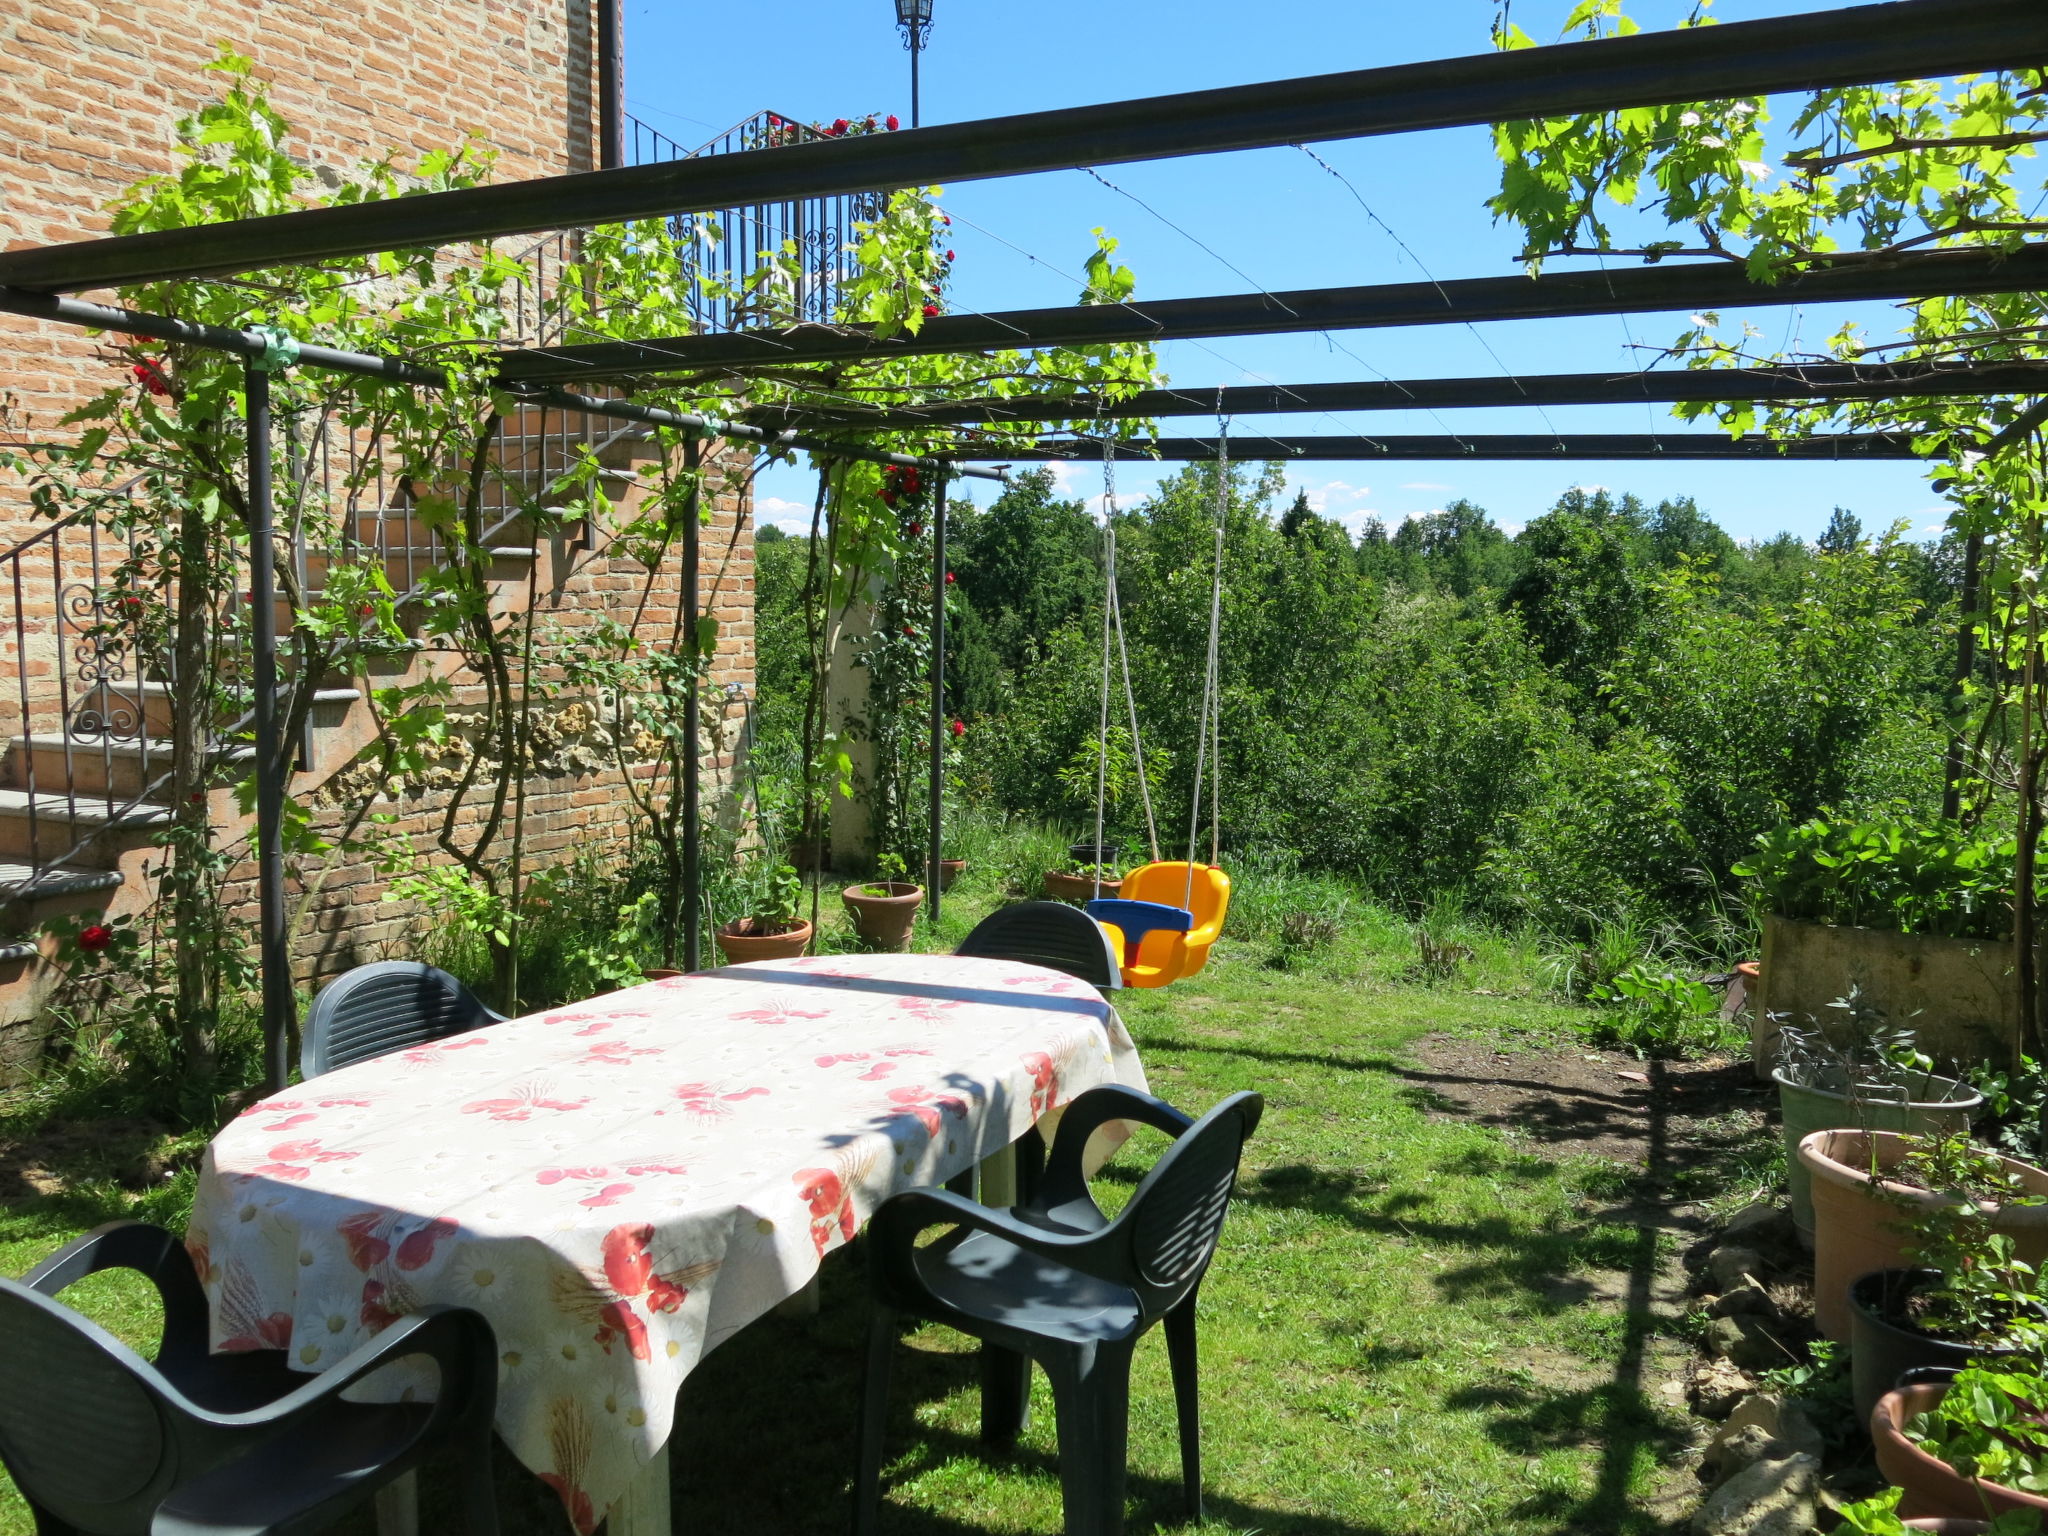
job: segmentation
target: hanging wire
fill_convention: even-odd
[[[1115,494],[1113,441],[1107,435],[1103,439],[1104,469],[1104,520],[1109,550],[1107,597],[1107,606],[1116,639],[1123,689],[1130,726],[1132,752],[1145,820],[1150,860],[1156,864],[1160,858],[1158,833],[1152,804],[1122,618],[1115,561],[1115,522],[1117,511]]]
[[[1220,746],[1220,728],[1212,717],[1216,708],[1222,571],[1229,490],[1229,418],[1218,409],[1217,493],[1210,617],[1204,679],[1197,735],[1198,739],[1187,848],[1184,907],[1192,912],[1192,890],[1201,810],[1204,769],[1212,739]],[[1212,862],[1220,850],[1218,821],[1220,802],[1220,780],[1212,804]],[[1214,774],[1216,765],[1211,763],[1208,770]]]

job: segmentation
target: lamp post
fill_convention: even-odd
[[[919,127],[919,57],[928,39],[932,18],[933,0],[894,0],[897,23],[905,32],[905,44],[911,54],[911,127]]]

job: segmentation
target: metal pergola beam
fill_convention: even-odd
[[[1942,76],[2048,60],[2048,9],[2035,0],[1895,0],[1803,15],[1486,54],[1035,113],[904,132],[503,184],[0,254],[0,284],[61,292],[314,262],[383,251],[822,196],[1657,104]]]
[[[1922,459],[1907,433],[1836,434],[1794,439],[1733,438],[1702,432],[1662,436],[1642,434],[1502,434],[1280,437],[1234,432],[1227,443],[1232,460],[1365,461],[1375,460],[1747,460],[1772,463],[1788,460],[1865,461]],[[1009,463],[1045,461],[1100,462],[1103,450],[1100,440],[1068,440],[1025,449],[948,450],[945,456],[952,461],[979,460]],[[1214,437],[1115,441],[1114,451],[1117,461],[1209,462],[1219,457],[1220,444]]]
[[[795,404],[758,406],[745,414],[754,425],[911,432],[941,426],[1125,419],[1389,411],[1438,408],[1650,403],[1859,400],[2048,394],[2048,362],[1948,363],[1906,362],[1890,364],[1825,363],[1751,368],[1669,369],[1632,372],[1438,378],[1142,390],[1117,402],[1096,396],[979,398],[915,405],[807,407]]]
[[[502,359],[502,378],[522,382],[582,380],[683,371],[742,370],[803,363],[872,361],[901,356],[1542,318],[1903,299],[2048,289],[2048,244],[2035,244],[2011,254],[1975,249],[1904,256],[1885,262],[1852,262],[1763,284],[1750,280],[1739,262],[1708,262],[1405,283],[939,316],[884,338],[870,325],[817,325],[507,352]]]
[[[717,437],[775,451],[809,451],[828,457],[906,467],[937,467],[939,460],[840,442],[793,430],[781,430],[650,406],[628,399],[596,397],[552,386],[514,388],[521,400],[598,417],[671,428],[697,439]],[[215,349],[252,361],[263,361],[270,343],[261,333],[0,287],[0,311],[93,329]],[[427,388],[446,388],[449,382],[446,371],[402,358],[356,353],[302,343],[294,364]],[[956,472],[973,477],[1001,479],[999,472],[963,467]]]

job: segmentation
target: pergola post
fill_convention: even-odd
[[[287,1085],[290,1071],[289,1042],[297,1020],[284,903],[284,871],[281,834],[286,766],[278,718],[272,488],[270,372],[274,359],[268,354],[244,359],[247,472],[246,497],[250,550],[250,608],[253,667],[260,970],[267,1087],[274,1093]]]
[[[690,480],[682,528],[681,625],[690,660],[683,737],[682,831],[684,940],[682,959],[684,972],[698,971],[701,963],[701,853],[700,676],[705,656],[698,637],[700,524],[702,494],[700,445],[694,437],[685,439],[683,449],[685,468]]]
[[[947,550],[947,495],[950,476],[939,471],[934,499],[934,531],[929,722],[928,857],[928,922],[936,928],[941,918],[941,866],[943,843],[943,786],[945,724],[946,592]]]

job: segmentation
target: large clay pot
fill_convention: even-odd
[[[1992,1519],[2009,1510],[2033,1510],[2048,1518],[2048,1499],[1979,1479],[1967,1478],[1911,1441],[1904,1433],[1904,1425],[1917,1415],[1931,1410],[1948,1390],[1945,1384],[1909,1386],[1884,1395],[1871,1415],[1870,1427],[1878,1468],[1888,1481],[1903,1490],[1897,1513],[1904,1519],[1938,1517],[1972,1520]]]
[[[1901,1074],[1889,1089],[1865,1089],[1852,1095],[1847,1074],[1832,1068],[1812,1082],[1795,1081],[1781,1068],[1771,1074],[1779,1089],[1782,1135],[1786,1153],[1791,1212],[1801,1240],[1810,1251],[1814,1244],[1810,1176],[1796,1155],[1800,1142],[1814,1131],[1844,1127],[1922,1134],[1966,1130],[1983,1102],[1981,1095],[1950,1078],[1919,1072]]]
[[[1849,1285],[1874,1271],[1907,1267],[1906,1246],[1913,1240],[1906,1225],[1915,1209],[1928,1210],[1954,1203],[1949,1197],[1888,1180],[1871,1179],[1873,1156],[1880,1173],[1899,1164],[1911,1144],[1909,1138],[1890,1132],[1832,1129],[1814,1132],[1801,1140],[1796,1153],[1811,1175],[1815,1226],[1814,1318],[1821,1334],[1834,1341],[1846,1341],[1849,1328]],[[2048,1204],[2008,1207],[1993,1213],[1992,1231],[2012,1239],[2017,1257],[2038,1267],[2048,1255]],[[2009,1172],[2015,1173],[2029,1192],[2048,1198],[2048,1172],[2016,1159],[2000,1157]]]
[[[939,864],[939,889],[943,892],[951,890],[960,875],[966,869],[967,859],[940,859]]]
[[[1044,877],[1044,892],[1048,898],[1073,902],[1085,902],[1096,898],[1098,894],[1105,899],[1117,897],[1122,880],[1103,880],[1098,888],[1094,877],[1077,875],[1056,871],[1048,871]]]
[[[847,888],[842,892],[842,899],[861,938],[874,949],[894,952],[908,949],[916,914],[924,899],[923,889],[919,885],[903,882],[873,882]]]
[[[725,963],[735,964],[749,961],[791,959],[803,955],[812,936],[812,926],[808,921],[792,920],[788,925],[779,927],[765,920],[749,917],[734,920],[722,926],[714,937]]]

